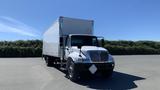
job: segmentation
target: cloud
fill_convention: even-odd
[[[16,34],[28,36],[33,37],[37,37],[41,34],[38,32],[39,31],[34,28],[21,22],[10,17],[0,16],[0,32],[7,33],[16,33]]]

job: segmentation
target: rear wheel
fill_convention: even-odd
[[[52,66],[53,64],[53,63],[49,58],[48,56],[43,57],[45,58],[46,64],[48,66]]]

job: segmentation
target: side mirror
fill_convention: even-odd
[[[102,39],[101,41],[103,48],[105,44],[105,43],[104,39]]]
[[[60,37],[60,46],[63,46],[63,37]]]
[[[60,46],[63,46],[62,42],[61,44],[60,42]]]
[[[80,44],[76,47],[78,47],[78,49],[80,49],[79,55],[81,58],[81,51],[82,45]]]

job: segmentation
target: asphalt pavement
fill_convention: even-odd
[[[46,66],[44,61],[40,58],[0,58],[0,90],[89,90],[93,89],[104,90],[124,90],[129,89],[144,90],[160,90],[160,84],[159,86],[160,80],[160,55],[134,55],[130,56],[114,56],[116,64],[112,78],[108,79],[104,79],[99,77],[93,77],[89,79],[84,79],[80,80],[76,83],[71,81],[65,77],[65,73],[62,71],[54,67],[48,67]]]

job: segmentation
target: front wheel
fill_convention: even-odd
[[[75,70],[75,65],[73,61],[71,60],[66,64],[68,64],[67,67],[67,74],[68,78],[72,81],[76,81],[78,78],[78,76]]]

